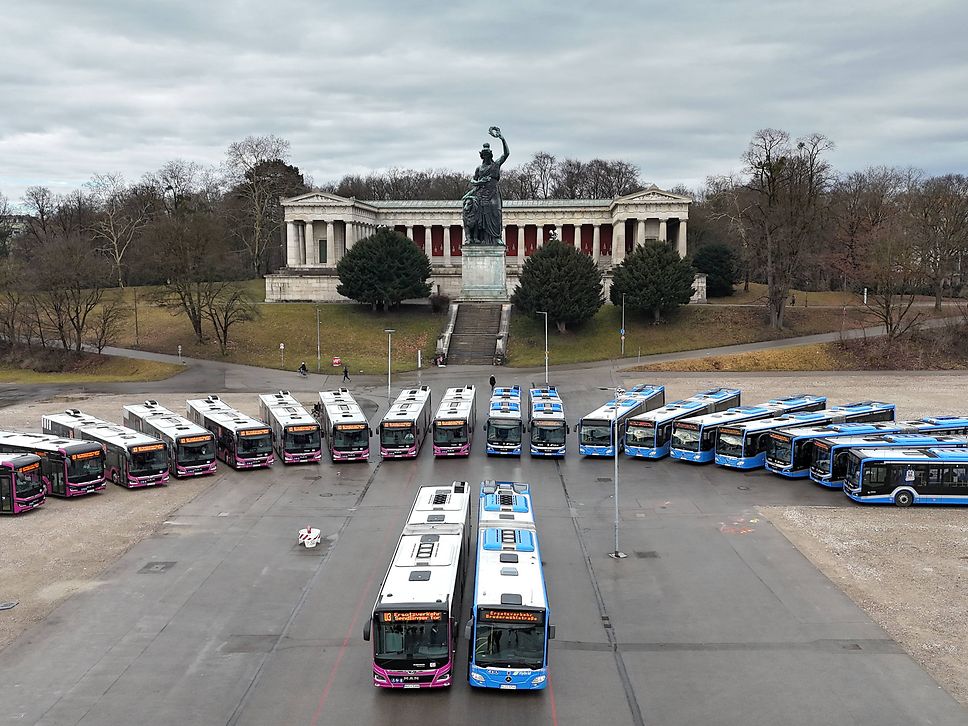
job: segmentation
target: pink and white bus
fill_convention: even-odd
[[[42,416],[43,433],[95,441],[104,447],[106,475],[117,485],[127,488],[139,488],[167,484],[169,477],[168,464],[169,460],[167,448],[163,441],[135,430],[93,417],[73,408],[61,414]]]
[[[447,389],[440,403],[433,421],[433,449],[435,457],[462,456],[469,456],[476,423],[476,391],[474,386]]]
[[[2,453],[0,457],[0,514],[20,514],[33,509],[43,504],[45,500],[45,487],[40,476],[41,458],[34,454],[12,453]]]
[[[369,438],[371,434],[367,419],[360,407],[347,389],[341,388],[334,391],[319,391],[320,403],[315,410],[321,425],[332,461],[367,461],[369,456]]]
[[[273,394],[260,395],[260,415],[272,429],[274,445],[276,452],[284,464],[313,463],[321,461],[321,437],[319,424],[289,391],[280,391]]]
[[[123,406],[123,423],[130,428],[156,437],[166,443],[169,451],[169,470],[172,475],[182,478],[212,474],[216,473],[215,437],[211,432],[159,405],[157,401],[149,400],[141,404]]]
[[[446,687],[452,685],[459,623],[462,613],[464,585],[469,562],[471,532],[469,487],[465,481],[452,484],[420,487],[373,607],[363,629],[363,640],[373,641],[372,679],[375,687],[408,689]]]
[[[428,386],[421,386],[414,389],[403,390],[385,415],[378,428],[380,440],[380,453],[383,458],[416,458],[425,437],[430,427],[431,417],[431,405],[430,390]]]
[[[106,485],[104,462],[105,458],[102,445],[95,442],[44,434],[0,431],[0,451],[37,454],[41,460],[41,477],[46,487],[47,496],[72,497],[103,491]]]
[[[187,400],[188,419],[215,435],[217,456],[230,465],[237,469],[262,468],[271,466],[274,461],[271,430],[265,422],[251,417],[229,406],[216,395],[211,395],[204,399]]]

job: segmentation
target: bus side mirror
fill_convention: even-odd
[[[556,626],[553,624],[549,624],[548,629],[548,640],[555,639],[556,635]]]
[[[371,627],[372,619],[367,619],[364,625],[363,629],[363,633],[362,633],[364,641],[370,641]]]
[[[464,634],[464,638],[469,641],[472,637],[472,631],[473,619],[469,619],[465,626]]]
[[[566,424],[566,434],[570,434],[571,432],[571,428],[570,426]]]

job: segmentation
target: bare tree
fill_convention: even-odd
[[[204,309],[204,314],[212,324],[221,354],[226,356],[229,340],[229,331],[236,323],[254,320],[259,312],[244,289],[233,283],[228,283],[218,289],[214,294],[209,297]]]
[[[888,212],[886,217],[864,232],[863,254],[858,256],[858,267],[857,274],[871,290],[866,303],[867,312],[884,327],[887,339],[892,341],[902,336],[920,321],[922,316],[915,306],[917,287],[920,277],[920,261],[914,234],[909,221],[895,214]]]
[[[278,163],[285,166],[289,155],[289,142],[273,135],[262,136],[249,136],[242,140],[229,145],[226,155],[226,175],[235,195],[242,201],[245,216],[236,227],[238,241],[247,254],[252,271],[256,274],[267,272],[269,248],[280,241],[279,227],[282,216],[273,212],[279,204],[280,186],[277,170]]]
[[[531,161],[524,165],[523,170],[530,180],[533,191],[531,198],[546,199],[550,197],[556,184],[557,168],[557,158],[548,152],[540,151],[535,153]]]
[[[105,297],[94,313],[92,317],[86,342],[95,348],[98,354],[102,353],[104,348],[114,344],[117,340],[128,314],[128,308],[124,305],[120,294],[109,297]]]
[[[918,248],[925,278],[931,284],[935,298],[935,309],[940,311],[945,284],[949,283],[961,260],[968,250],[968,180],[965,176],[952,174],[927,179],[910,194],[910,215],[917,228]]]
[[[124,288],[124,270],[125,256],[136,237],[150,220],[151,204],[147,196],[138,194],[119,174],[101,174],[94,176],[89,186],[98,211],[89,230],[101,244],[99,250],[109,258],[114,266],[118,286]]]

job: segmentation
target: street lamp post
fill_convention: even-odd
[[[621,338],[621,356],[624,357],[625,351],[625,300],[626,294],[622,292],[622,321],[620,334]]]
[[[619,410],[618,401],[625,391],[622,387],[615,388],[604,388],[600,389],[614,391],[614,399],[615,403],[613,417],[614,473],[613,479],[614,485],[614,550],[608,556],[614,559],[625,559],[628,555],[619,549],[619,437],[618,414]]]
[[[545,311],[537,311],[538,313],[544,316],[544,329],[545,343],[544,350],[545,372],[545,383],[547,387],[549,382],[548,367],[549,352],[548,351],[548,313]]]
[[[320,333],[319,307],[317,304],[316,309],[316,316],[317,350],[317,374],[321,373],[321,356]]]
[[[388,334],[388,361],[387,384],[387,388],[388,406],[390,402],[391,392],[391,353],[392,349],[391,347],[392,335],[395,331],[395,329],[387,329],[383,330]]]

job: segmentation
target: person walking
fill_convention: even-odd
[[[349,374],[347,365],[344,365],[343,370],[343,382],[346,382],[351,380]]]
[[[496,379],[494,375],[490,376],[489,381],[491,391],[492,395],[496,384]]]

